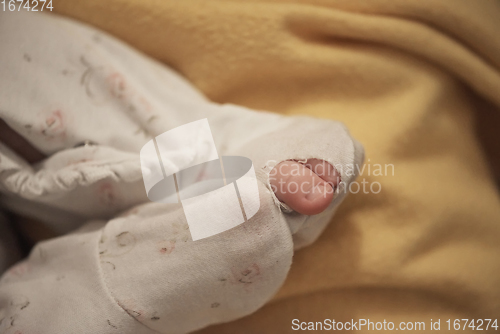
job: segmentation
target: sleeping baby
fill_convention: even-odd
[[[52,236],[39,241],[26,259],[9,268],[0,278],[0,333],[186,333],[212,324],[230,321],[252,313],[269,301],[283,283],[290,268],[293,252],[314,242],[332,218],[363,160],[363,150],[341,123],[307,117],[286,117],[232,105],[211,103],[174,71],[96,29],[53,15],[0,11],[0,37],[2,60],[0,75],[0,187],[2,206],[11,213],[34,220]],[[152,139],[167,131],[202,119],[208,120],[218,156],[241,156],[250,159],[254,168],[260,206],[254,215],[237,226],[201,240],[194,240],[181,203],[154,203],[148,199],[141,167],[140,150]],[[11,251],[12,240],[6,232],[0,238],[0,252]],[[217,223],[216,219],[201,216],[207,224]],[[0,219],[3,230],[8,228],[6,221]]]

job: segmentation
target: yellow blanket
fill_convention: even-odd
[[[441,319],[441,330],[447,326],[446,320],[494,318],[500,316],[500,199],[475,132],[475,116],[486,106],[497,110],[500,104],[500,2],[491,0],[310,0],[306,1],[106,0],[53,0],[55,12],[81,20],[105,30],[178,70],[215,102],[228,102],[289,115],[304,114],[343,121],[366,148],[366,165],[359,179],[373,186],[372,190],[350,195],[328,228],[315,244],[296,253],[290,274],[282,289],[268,305],[246,319],[205,329],[201,333],[292,333],[292,320],[309,321],[365,319],[372,321],[424,321],[428,331],[430,321]]]

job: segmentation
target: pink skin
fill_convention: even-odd
[[[334,196],[334,190],[340,182],[340,175],[333,166],[323,160],[315,159],[308,159],[305,164],[294,161],[284,161],[274,167],[270,174],[270,183],[278,199],[299,213],[309,215],[317,214],[323,211],[329,206]],[[4,121],[0,119],[0,141],[8,146],[30,163],[35,163],[42,160],[46,157],[41,153],[20,135],[9,127]],[[106,186],[103,190],[109,190]],[[118,81],[119,86],[122,84]]]
[[[284,161],[274,167],[270,174],[270,184],[278,199],[287,205],[295,211],[302,214],[309,215],[317,214],[325,210],[334,198],[334,190],[340,182],[340,175],[332,165],[322,160],[316,159],[309,159],[304,164],[294,161]]]

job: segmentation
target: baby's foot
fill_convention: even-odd
[[[275,166],[269,175],[270,185],[276,196],[280,201],[286,204],[292,209],[299,213],[307,215],[312,215],[317,214],[325,210],[331,202],[334,196],[334,192],[340,182],[340,173],[329,163],[319,159],[308,159],[304,164],[296,161],[284,161]]]

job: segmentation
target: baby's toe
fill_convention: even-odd
[[[304,165],[311,170],[317,175],[327,182],[335,189],[336,189],[341,180],[340,173],[329,163],[323,160],[319,159],[308,159]]]
[[[295,211],[302,214],[309,215],[317,214],[325,210],[333,200],[334,190],[339,181],[339,176],[334,167],[324,161],[317,159],[310,159],[304,165],[294,161],[284,161],[274,167],[270,174],[270,184],[278,199],[286,204]]]

